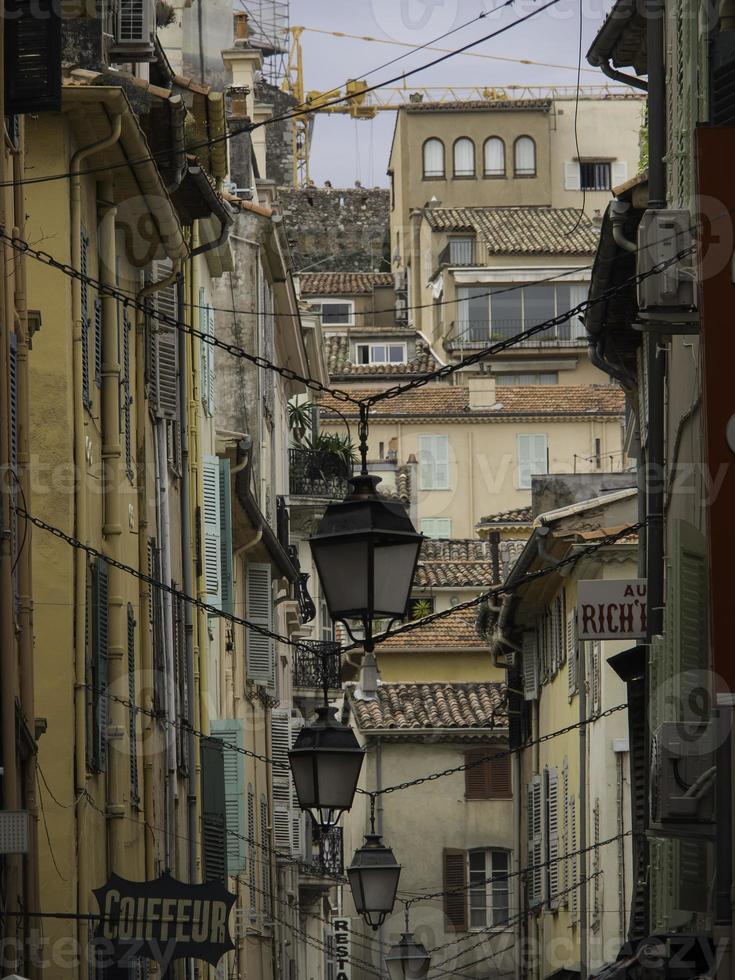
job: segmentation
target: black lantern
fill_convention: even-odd
[[[352,805],[364,757],[364,749],[360,747],[352,729],[336,721],[336,709],[325,704],[316,708],[317,720],[314,724],[302,728],[289,754],[290,767],[300,808],[311,812],[313,818],[322,830],[327,830],[334,826],[343,811],[349,810]]]
[[[373,929],[377,930],[393,909],[401,869],[391,849],[383,843],[381,836],[373,832],[366,835],[364,845],[355,853],[352,863],[347,870],[347,874],[356,910]]]
[[[365,649],[372,649],[372,623],[375,618],[399,619],[405,616],[423,537],[415,529],[402,503],[378,496],[376,486],[380,478],[363,473],[350,480],[352,489],[344,501],[330,504],[310,545],[330,615],[336,620],[361,620],[365,629]]]
[[[413,934],[407,930],[400,939],[399,943],[391,948],[385,958],[390,980],[424,980],[429,970],[431,958],[423,944],[415,940]]]

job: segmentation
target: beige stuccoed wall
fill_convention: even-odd
[[[413,651],[377,650],[377,657],[381,678],[384,683],[471,683],[485,681],[505,682],[505,671],[494,666],[487,648],[470,650],[466,649],[428,652],[423,650]]]

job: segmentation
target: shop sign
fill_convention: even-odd
[[[577,621],[579,640],[592,640],[611,639],[622,640],[642,638],[646,636],[646,579],[632,579],[628,580],[584,580],[578,582]]]

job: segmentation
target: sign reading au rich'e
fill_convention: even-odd
[[[93,891],[99,905],[100,919],[94,938],[97,958],[124,965],[138,956],[155,960],[164,967],[177,958],[188,957],[204,960],[215,966],[223,954],[234,948],[229,931],[229,914],[236,897],[216,882],[190,884],[179,881],[166,873],[151,881],[130,881],[113,874],[104,886]]]
[[[628,580],[584,580],[578,582],[577,623],[579,640],[617,639],[622,640],[646,637],[646,579]]]

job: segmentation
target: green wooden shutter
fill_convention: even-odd
[[[201,789],[203,881],[219,881],[226,885],[228,872],[227,861],[227,834],[224,752],[222,742],[217,738],[201,740]]]
[[[227,857],[228,873],[232,875],[237,874],[245,868],[246,860],[244,829],[245,790],[244,781],[244,755],[236,749],[244,749],[244,730],[242,721],[233,719],[211,720],[211,733],[223,741],[223,756],[227,842]]]
[[[107,690],[108,684],[109,624],[109,589],[108,568],[104,558],[98,557],[94,571],[93,584],[93,647],[92,654],[93,704],[94,708],[91,755],[93,768],[99,771],[104,771],[106,767],[108,708]]]
[[[230,461],[222,457],[219,461],[219,497],[220,539],[220,563],[221,601],[223,613],[234,614],[233,550],[232,543],[232,515],[230,469]]]
[[[131,706],[136,704],[135,635],[136,623],[132,604],[127,605],[127,659],[128,681],[129,717],[129,732],[130,789],[131,805],[138,807],[140,801],[138,771],[137,736],[137,709]]]
[[[273,605],[271,583],[271,565],[263,563],[250,563],[246,570],[246,612],[245,619],[266,629],[272,630]],[[246,627],[246,661],[248,678],[263,686],[271,689],[275,688],[275,647],[273,639]]]
[[[61,110],[61,20],[57,0],[5,0],[4,10],[5,32],[5,111],[7,115]]]
[[[221,579],[221,544],[219,459],[215,456],[204,456],[202,472],[203,496],[204,552],[204,573],[208,604],[220,607],[222,602]]]

